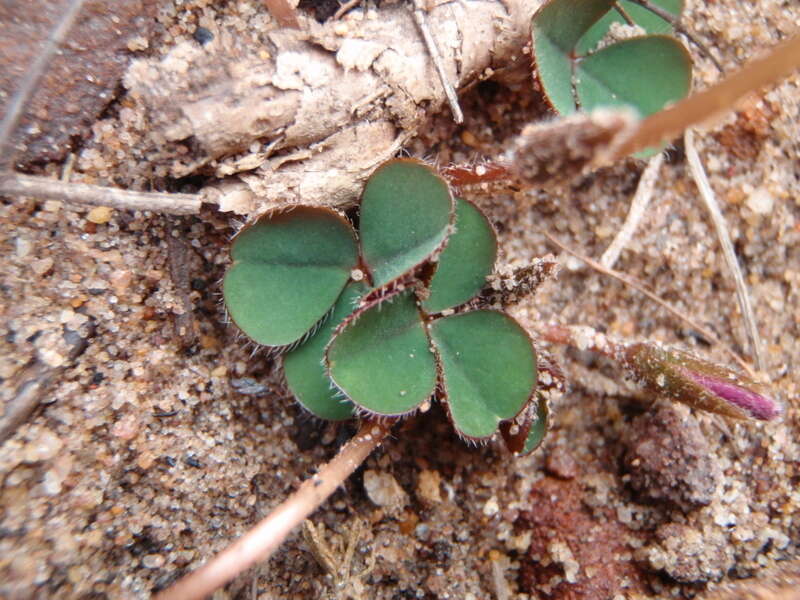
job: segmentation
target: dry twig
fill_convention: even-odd
[[[755,577],[721,584],[714,590],[707,594],[702,596],[701,600],[800,600],[800,561],[796,558],[782,562]]]
[[[0,172],[0,195],[27,196],[36,198],[49,199],[87,205],[104,206],[120,209],[138,210],[181,215],[199,213],[201,206],[200,195],[132,191],[80,183],[69,183],[44,177],[24,175],[12,172]]]
[[[577,258],[599,272],[612,277],[637,290],[700,333],[711,343],[719,345],[724,350],[750,375],[754,376],[753,370],[746,361],[728,346],[721,341],[713,332],[659,297],[641,283],[627,275],[606,267],[588,257],[584,256],[570,248],[545,231],[540,231],[549,241],[559,248]]]
[[[156,600],[201,600],[247,569],[270,556],[280,545],[292,530],[299,525],[329,497],[384,439],[389,431],[390,426],[366,419],[357,433],[330,462],[320,468],[319,472],[304,482],[297,491],[283,502],[246,534],[195,572],[188,575],[156,596]]]
[[[607,268],[611,269],[618,259],[622,251],[632,237],[652,198],[660,169],[663,163],[663,152],[659,153],[651,158],[641,176],[626,219],[622,227],[601,257],[599,262]]]
[[[748,337],[757,368],[762,371],[765,367],[761,349],[761,343],[747,287],[740,269],[725,221],[715,197],[694,144],[694,135],[692,129],[685,131],[684,140],[687,158],[691,173],[700,193],[702,199],[711,216],[723,253],[726,262],[734,278],[739,305],[743,316]]]
[[[349,0],[338,8],[333,17],[334,21],[339,19],[350,10],[360,4],[363,0]]]
[[[414,0],[414,8],[413,13],[414,19],[422,34],[426,47],[438,74],[446,97],[452,111],[455,122],[461,124],[464,120],[463,116],[454,87],[447,74],[442,57],[427,21],[425,14],[425,9],[422,0]]]

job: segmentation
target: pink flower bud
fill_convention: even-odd
[[[621,361],[641,383],[651,390],[700,409],[739,419],[753,418],[763,420],[774,420],[782,417],[783,407],[779,402],[767,394],[764,386],[726,368],[718,366],[682,351],[663,348],[652,344],[639,343],[619,348],[618,355]]]

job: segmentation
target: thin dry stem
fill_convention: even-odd
[[[341,5],[334,14],[333,19],[336,20],[341,19],[341,17],[353,8],[360,4],[363,0],[349,0]]]
[[[684,141],[687,159],[692,176],[700,192],[700,196],[709,212],[722,248],[725,260],[734,278],[739,305],[743,316],[747,333],[757,368],[763,371],[765,367],[761,347],[761,342],[748,290],[737,259],[726,223],[707,177],[694,143],[694,132],[688,128],[684,136]]]
[[[545,231],[540,231],[550,242],[588,265],[599,272],[612,277],[640,292],[701,334],[712,344],[717,344],[733,358],[752,377],[756,376],[747,362],[727,345],[722,342],[713,332],[659,297],[634,278],[604,266],[588,257],[580,254],[567,246]]]
[[[305,481],[295,493],[283,502],[246,534],[199,569],[183,578],[156,596],[156,600],[199,600],[206,597],[244,571],[257,563],[266,559],[280,546],[291,531],[300,524],[324,502],[355,470],[383,440],[389,432],[389,426],[372,420],[365,420],[356,435],[342,448],[334,459],[322,467],[317,474]]]
[[[424,41],[439,76],[446,97],[452,111],[455,122],[459,124],[463,123],[464,119],[453,84],[446,73],[441,54],[426,19],[424,6],[422,0],[414,0],[414,8],[413,13],[414,19],[423,36]]]
[[[800,66],[800,35],[796,35],[772,49],[765,57],[751,61],[739,71],[725,78],[720,82],[701,92],[694,94],[666,109],[656,113],[645,119],[635,128],[628,138],[616,147],[609,158],[613,161],[620,159],[645,148],[659,145],[682,133],[687,128],[705,121],[716,115],[730,110],[746,95],[768,84],[774,83],[790,73]]]
[[[132,191],[80,183],[69,183],[44,177],[24,175],[12,172],[0,173],[0,195],[23,196],[55,200],[84,205],[106,206],[119,209],[125,209],[182,215],[199,213],[201,206],[201,199],[199,195]]]
[[[659,153],[651,158],[642,174],[638,183],[636,192],[632,200],[630,209],[623,226],[617,234],[612,242],[602,255],[599,262],[607,268],[612,268],[618,259],[623,249],[629,242],[636,230],[640,221],[652,198],[664,157],[663,153]]]
[[[20,119],[23,110],[44,73],[49,62],[57,48],[71,28],[82,7],[84,0],[71,0],[59,23],[55,26],[44,46],[24,77],[19,88],[8,105],[5,116],[0,123],[0,169],[10,169],[13,162],[14,153],[7,147],[13,132]]]
[[[604,334],[589,326],[564,325],[556,324],[547,324],[538,328],[536,332],[541,339],[551,343],[573,347],[582,350],[588,350],[615,360],[619,360],[619,355],[622,349],[621,345],[607,338]]]
[[[274,17],[281,27],[287,28],[300,29],[296,9],[286,0],[263,0],[265,5],[272,16]]]
[[[765,571],[759,572],[757,576],[752,578],[721,583],[717,588],[703,596],[699,600],[800,600],[800,560],[794,559],[779,562],[773,567]]]

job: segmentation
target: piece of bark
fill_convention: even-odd
[[[113,99],[120,79],[133,57],[128,45],[133,38],[147,39],[154,29],[156,10],[163,0],[120,0],[111,4],[101,0],[92,0],[85,3],[74,26],[50,64],[12,138],[12,144],[17,153],[14,165],[23,169],[32,163],[62,160],[72,148],[76,138],[87,138],[91,131],[91,126]],[[67,5],[67,1],[33,0],[0,2],[0,97],[6,102],[12,95]]]
[[[321,24],[301,16],[301,30],[273,29],[258,44],[226,30],[215,32],[214,40],[204,46],[193,43],[178,44],[164,59],[137,61],[123,79],[141,119],[129,119],[128,126],[147,125],[131,137],[142,141],[129,151],[175,178],[203,172],[232,177],[235,186],[244,181],[254,194],[248,206],[239,206],[238,212],[252,215],[279,204],[301,201],[308,204],[342,205],[356,200],[365,177],[379,164],[396,153],[409,138],[417,133],[431,111],[439,110],[446,102],[444,91],[408,8],[402,5],[382,8],[375,18],[364,18],[364,11],[352,11],[344,20]],[[443,4],[431,10],[428,17],[450,78],[461,87],[519,59],[529,35],[529,19],[539,3],[515,0],[507,2],[483,1]],[[217,197],[226,195],[225,183],[216,192]]]

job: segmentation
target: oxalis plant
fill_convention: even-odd
[[[257,344],[284,350],[283,367],[287,386],[304,408],[322,419],[350,419],[356,412],[369,417],[399,417],[425,408],[434,397],[444,404],[457,432],[466,439],[479,440],[493,436],[499,423],[523,414],[523,427],[528,429],[539,411],[536,395],[536,357],[529,334],[507,313],[470,304],[493,270],[498,246],[490,223],[473,203],[454,197],[446,181],[422,162],[402,158],[385,163],[368,179],[358,208],[358,235],[349,220],[331,209],[301,206],[270,212],[238,234],[231,249],[233,264],[224,278],[224,300],[233,321]]]
[[[535,15],[532,22],[532,47],[536,77],[547,99],[558,113],[567,116],[579,111],[589,112],[599,107],[626,106],[635,108],[640,116],[647,116],[686,96],[690,89],[692,60],[688,51],[673,35],[673,23],[680,15],[684,3],[680,0],[658,0],[647,8],[627,0],[554,0],[545,4]]]
[[[163,598],[201,598],[275,550],[288,533],[328,497],[384,439],[394,421],[418,412],[426,412],[432,401],[442,402],[457,433],[467,440],[487,440],[499,431],[510,451],[521,456],[538,448],[549,426],[548,391],[560,387],[559,370],[536,351],[530,334],[501,308],[530,294],[549,269],[536,263],[507,277],[491,277],[497,256],[497,241],[491,224],[475,204],[454,195],[448,181],[420,160],[396,159],[383,164],[367,181],[356,212],[352,216],[324,207],[294,206],[270,211],[240,231],[231,245],[232,263],[223,280],[225,304],[233,322],[256,343],[281,355],[286,385],[303,408],[322,419],[337,421],[362,416],[361,429],[337,456],[259,524],[212,561],[159,595]],[[783,409],[764,387],[748,377],[685,352],[650,343],[616,342],[579,327],[548,326],[535,333],[548,341],[585,347],[612,358],[639,382],[656,394],[732,418],[770,420],[780,417]],[[547,372],[547,377],[537,383],[537,372]]]
[[[339,454],[247,534],[207,564],[160,594],[162,598],[201,598],[273,552],[291,530],[319,506],[382,441],[396,420],[426,411],[432,402],[442,402],[457,434],[469,441],[487,440],[499,432],[510,450],[518,455],[531,452],[543,441],[549,424],[548,392],[561,387],[559,369],[533,345],[533,338],[594,350],[614,360],[633,378],[658,395],[732,418],[769,420],[781,417],[782,406],[753,378],[682,351],[649,342],[630,343],[610,339],[584,327],[544,326],[531,334],[504,311],[507,306],[533,292],[538,282],[550,273],[541,262],[503,277],[494,272],[498,249],[493,227],[475,204],[455,193],[452,187],[505,179],[526,187],[539,184],[543,177],[566,176],[636,153],[651,152],[687,126],[714,113],[778,71],[765,68],[769,61],[795,64],[788,46],[774,57],[752,65],[703,94],[681,101],[689,92],[691,62],[685,49],[669,33],[683,3],[664,0],[642,12],[638,2],[551,0],[533,17],[532,32],[537,78],[554,109],[569,118],[520,135],[502,162],[466,167],[448,167],[440,174],[418,160],[396,159],[381,165],[368,180],[356,208],[345,214],[330,208],[296,205],[270,211],[242,229],[232,242],[230,267],[223,282],[225,304],[232,321],[257,344],[281,356],[286,386],[303,407],[321,419],[337,421],[361,417],[361,429]],[[586,111],[608,105],[631,107],[639,114],[615,113],[587,115]],[[621,22],[643,29],[643,34],[621,40],[614,38]]]

